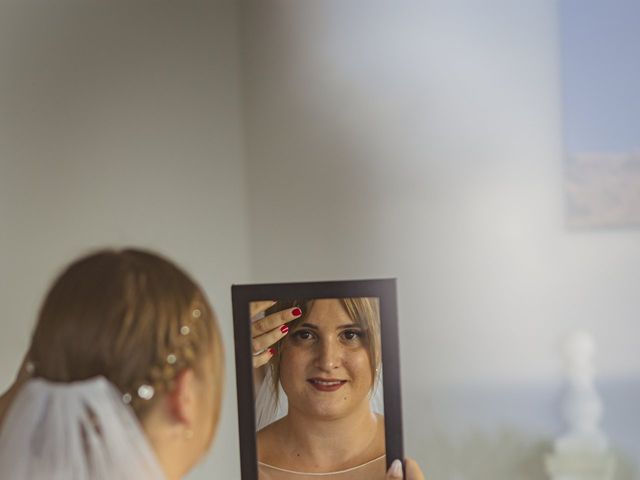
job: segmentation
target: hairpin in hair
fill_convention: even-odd
[[[191,333],[191,326],[185,324],[181,326],[179,331],[182,336],[185,336]],[[202,310],[198,308],[194,308],[191,313],[191,316],[195,319],[199,319],[202,315]]]
[[[151,400],[155,394],[155,390],[153,386],[147,384],[143,384],[138,387],[136,394],[139,398],[143,400]],[[129,392],[125,392],[122,396],[122,400],[124,404],[129,404],[133,401],[133,396]]]
[[[148,384],[142,384],[137,389],[136,393],[137,397],[143,400],[149,400],[153,398],[155,394],[155,390],[154,387]],[[165,358],[166,363],[173,366],[178,362],[178,356],[174,353],[169,353]],[[191,327],[187,324],[180,325],[179,334],[185,337],[191,333]],[[133,395],[126,391],[122,396],[123,403],[130,404],[133,399]],[[202,315],[202,310],[199,308],[194,308],[191,312],[191,317],[194,319],[199,319]],[[33,364],[29,367],[29,363],[25,367],[29,372],[29,368],[33,370]]]
[[[137,393],[140,398],[145,400],[149,400],[153,398],[155,391],[153,387],[151,385],[143,384],[138,388]]]

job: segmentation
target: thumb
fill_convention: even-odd
[[[402,463],[399,459],[395,459],[392,463],[385,477],[385,480],[403,480]]]
[[[424,480],[424,476],[420,468],[417,463],[413,459],[407,458],[405,462],[405,466],[407,475],[407,480]]]

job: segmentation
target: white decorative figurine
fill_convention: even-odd
[[[568,390],[564,404],[564,416],[569,428],[568,432],[554,442],[555,452],[546,459],[547,470],[552,480],[609,480],[613,477],[614,463],[613,457],[608,451],[608,442],[599,425],[603,410],[602,403],[595,388],[593,361],[595,346],[592,336],[586,331],[576,331],[569,336],[563,350],[565,359],[568,384]]]

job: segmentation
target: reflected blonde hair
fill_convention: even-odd
[[[193,369],[197,376],[202,376],[204,358],[211,353],[216,383],[214,416],[211,437],[215,431],[219,415],[223,385],[224,353],[216,317],[202,290],[188,274],[166,258],[144,250],[127,249],[123,250],[102,250],[75,261],[57,278],[44,300],[32,338],[29,354],[34,376],[57,382],[72,382],[103,375],[122,392],[131,394],[131,407],[141,420],[162,394],[172,389],[176,375],[184,369]],[[139,385],[151,385],[156,393],[151,400],[140,399],[136,394]]]
[[[373,380],[370,392],[374,391],[379,377],[378,373],[380,368],[381,360],[381,345],[379,299],[370,297],[337,298],[352,321],[361,328],[365,334],[364,341],[367,350],[370,363],[371,375]],[[301,316],[288,324],[290,331],[294,331],[300,324],[304,323],[313,307],[314,299],[296,299],[279,301],[267,310],[266,315],[290,308],[298,307],[303,311]],[[274,345],[276,353],[269,363],[269,367],[272,371],[272,392],[275,396],[277,402],[279,398],[280,367],[282,347],[285,337]]]

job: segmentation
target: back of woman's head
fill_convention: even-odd
[[[188,367],[198,373],[205,354],[212,354],[216,378],[222,382],[223,356],[220,335],[214,314],[201,289],[186,273],[170,261],[150,252],[130,249],[99,251],[73,262],[58,278],[47,295],[40,311],[29,354],[34,376],[55,382],[72,382],[102,375],[120,390],[126,403],[130,403],[139,418],[143,418],[160,395],[171,390],[178,373]],[[216,390],[215,424],[219,413],[221,386]]]

